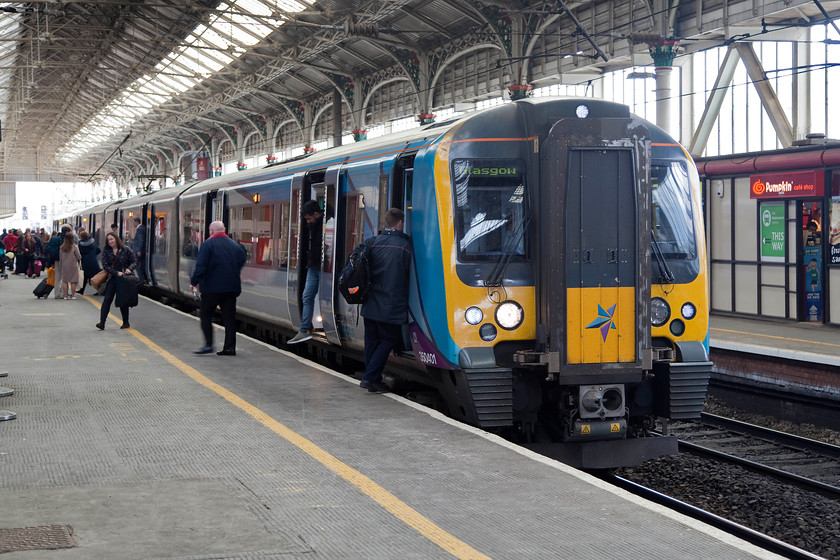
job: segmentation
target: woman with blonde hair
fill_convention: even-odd
[[[76,299],[75,294],[77,284],[79,280],[79,264],[81,260],[81,254],[75,242],[75,238],[71,231],[65,234],[63,242],[60,248],[59,268],[56,273],[61,277],[62,287],[61,285],[62,292],[61,297],[72,300]]]

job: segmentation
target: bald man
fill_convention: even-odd
[[[222,320],[225,330],[225,340],[223,348],[217,355],[224,356],[236,356],[236,321],[235,317],[236,299],[241,292],[240,272],[246,261],[246,252],[244,247],[226,235],[225,226],[222,221],[214,221],[209,226],[210,237],[200,245],[194,271],[191,277],[191,291],[201,296],[200,311],[200,322],[205,341],[205,346],[196,351],[195,354],[209,354],[213,352],[213,331],[212,318],[216,308],[220,309]]]

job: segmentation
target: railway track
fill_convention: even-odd
[[[668,432],[679,438],[681,453],[677,456],[658,459],[636,467],[618,470],[618,476],[630,482],[615,481],[620,486],[727,531],[767,549],[792,558],[840,558],[836,535],[840,533],[840,447],[705,413],[699,422],[674,424]],[[638,485],[650,490],[638,490],[632,485]],[[791,546],[792,550],[784,550],[785,545]]]
[[[699,423],[685,423],[670,431],[679,438],[681,451],[687,452],[740,466],[748,470],[765,474],[782,481],[840,502],[840,447],[767,428],[711,414],[704,413]]]
[[[764,549],[791,559],[816,560],[824,560],[824,557],[814,554],[783,541],[695,506],[616,475],[607,475],[604,480],[645,499],[659,504],[722,530]]]

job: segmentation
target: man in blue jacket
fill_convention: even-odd
[[[401,343],[402,327],[408,320],[408,290],[410,265],[412,254],[410,237],[403,232],[405,215],[399,208],[392,208],[385,214],[385,227],[381,234],[370,240],[370,268],[372,283],[369,297],[362,307],[361,314],[364,318],[365,356],[365,370],[360,386],[370,392],[378,393],[387,392],[389,388],[382,382],[382,375],[388,356],[393,349]]]
[[[213,332],[212,317],[216,307],[220,308],[222,320],[225,330],[225,340],[223,348],[217,355],[224,356],[235,356],[236,338],[236,299],[241,292],[240,272],[246,261],[246,251],[241,245],[226,235],[224,223],[216,220],[209,225],[210,237],[201,244],[197,257],[196,265],[190,280],[193,293],[201,295],[200,312],[200,325],[206,341],[206,345],[194,353],[199,354],[207,354],[213,352]]]

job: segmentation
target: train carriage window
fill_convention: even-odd
[[[183,234],[183,246],[182,251],[184,257],[196,257],[198,252],[198,247],[200,244],[200,223],[201,225],[200,213],[197,209],[193,211],[187,211],[184,213]]]
[[[274,252],[273,244],[274,240],[272,234],[274,230],[274,214],[275,206],[272,204],[265,204],[258,207],[256,260],[256,264],[262,266],[271,266]]]
[[[524,166],[520,160],[475,160],[454,160],[452,169],[455,201],[455,223],[459,257],[464,260],[490,260],[506,254],[521,258],[525,256],[526,241],[525,236],[526,206]]]
[[[252,264],[254,261],[254,252],[253,219],[254,215],[253,208],[251,205],[242,207],[233,207],[229,209],[230,223],[229,233],[230,237],[239,242],[246,250],[246,264]]]
[[[283,202],[280,206],[280,218],[278,256],[278,267],[281,269],[287,269],[289,265],[289,230],[289,215],[291,206],[291,202]]]

